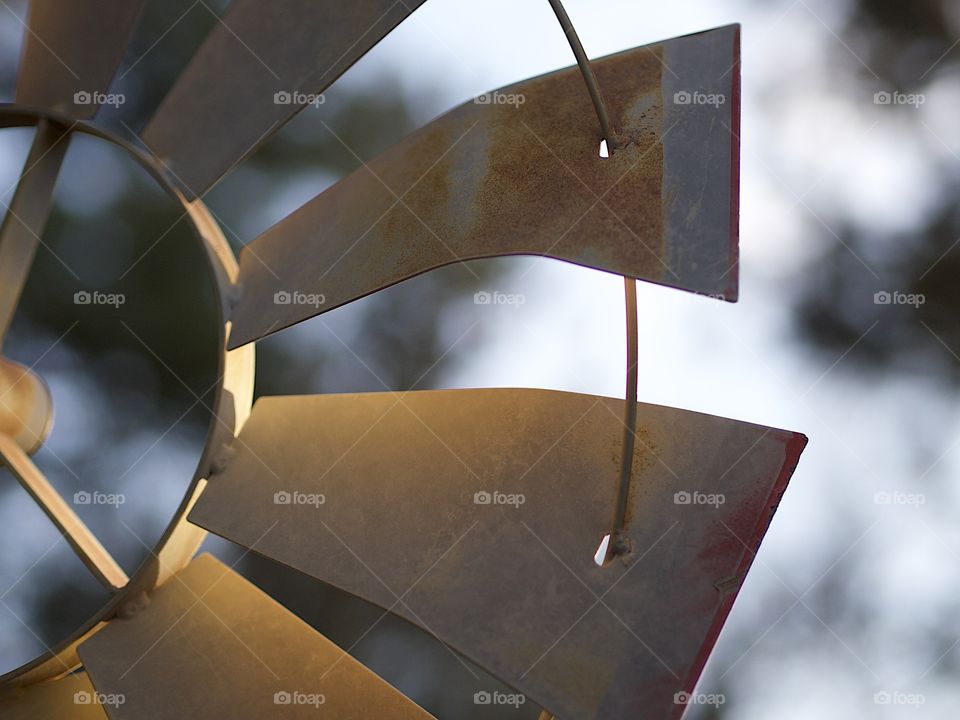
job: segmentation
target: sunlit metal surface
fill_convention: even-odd
[[[1,697],[4,720],[108,720],[99,698],[92,686],[87,675],[81,672],[56,680],[38,684],[27,688],[19,688]]]
[[[617,54],[592,62],[621,145],[607,160],[599,157],[600,130],[580,73],[575,67],[507,87],[461,106],[429,124],[365,165],[248,244],[241,253],[240,300],[234,312],[230,346],[236,347],[430,269],[468,259],[513,254],[542,255],[732,301],[737,297],[737,169],[740,154],[731,136],[739,131],[739,26],[730,26]],[[716,105],[694,103],[692,92],[715,99]]]
[[[428,720],[431,716],[253,585],[209,555],[202,555],[154,593],[131,618],[117,620],[80,646],[80,655],[97,691],[125,698],[123,703],[109,709],[111,720],[197,720],[334,717],[338,720],[365,720],[379,718]]]
[[[123,56],[136,23],[145,4],[145,0],[31,0],[29,5],[28,26],[16,90],[16,101],[21,104],[46,107],[80,117],[92,117],[107,100],[111,82]]]
[[[53,424],[53,412],[52,399],[49,389],[40,377],[28,368],[0,356],[0,434],[9,437],[23,452],[31,453],[38,449],[48,434]]]
[[[0,680],[0,714],[127,718],[385,717],[426,718],[430,716],[217,560],[194,556],[207,529],[389,609],[441,639],[564,720],[680,716],[673,694],[693,688],[806,441],[800,434],[632,401],[636,393],[635,300],[628,280],[628,402],[576,394],[529,390],[451,391],[261,399],[250,419],[254,340],[428,270],[468,259],[515,254],[539,255],[732,301],[737,299],[740,27],[730,26],[588,61],[558,0],[551,0],[580,66],[528,80],[470,101],[421,129],[271,228],[244,249],[239,265],[200,196],[423,3],[233,0],[143,133],[146,152],[87,121],[104,102],[144,2],[33,0],[15,106],[0,106],[0,127],[37,125],[37,137],[0,239],[0,339],[9,324],[43,228],[69,132],[88,133],[126,149],[179,205],[207,254],[220,313],[220,382],[204,452],[189,490],[151,558],[128,578],[32,464],[15,430],[0,439],[0,454],[103,583],[114,591],[111,601],[72,636]],[[81,659],[107,703],[60,712],[67,693],[93,690],[84,675],[67,675]],[[597,548],[608,534],[615,536],[607,558]],[[610,157],[600,158],[600,139],[609,140]]]
[[[203,193],[309,102],[320,102],[317,96],[396,26],[421,5],[425,0],[352,0],[346,3],[329,0],[234,0],[165,99],[141,137],[169,168],[186,196],[191,199]]]
[[[110,142],[123,149],[154,178],[190,221],[189,228],[205,253],[220,315],[218,379],[207,440],[195,475],[179,507],[150,556],[137,569],[123,589],[114,593],[106,605],[68,638],[49,647],[38,658],[0,676],[0,696],[11,690],[50,680],[78,667],[77,644],[101,629],[106,621],[122,610],[128,603],[162,583],[187,564],[197,551],[206,534],[202,529],[186,521],[185,517],[199,493],[210,469],[217,461],[225,444],[233,438],[246,419],[252,402],[254,366],[254,345],[227,352],[225,347],[227,330],[225,310],[232,298],[239,269],[228,243],[201,201],[188,201],[167,182],[166,176],[150,157],[114,135],[85,121],[78,121],[60,112],[15,105],[0,105],[0,127],[41,126],[70,127],[72,133],[83,133]],[[41,505],[71,542],[70,528],[77,529],[77,537],[83,537],[83,532],[57,504],[59,499],[28,459],[20,457],[21,472],[25,467],[32,482],[28,483]],[[81,557],[97,555],[95,538],[89,538],[88,553],[79,548]],[[121,572],[114,571],[107,583],[114,586],[123,580]],[[28,261],[21,265],[16,278],[27,272],[30,265]],[[100,568],[108,568],[110,561],[103,558]],[[0,698],[0,717],[5,708]],[[15,456],[11,447],[6,455]]]
[[[602,568],[592,558],[609,525],[618,485],[623,400],[549,391],[496,389],[261,398],[239,436],[224,470],[213,476],[189,518],[213,532],[388,609],[430,632],[558,716],[572,720],[678,716],[674,693],[692,690],[806,441],[798,434],[666,407],[639,404],[632,491],[624,536],[631,549]]]

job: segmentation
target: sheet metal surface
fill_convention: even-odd
[[[345,2],[326,0],[233,0],[142,133],[145,143],[167,164],[189,200],[204,193],[221,177],[328,86],[422,4],[425,0],[352,0]]]
[[[666,407],[638,404],[638,429],[626,532],[632,551],[601,568],[592,559],[608,527],[617,494],[623,400],[550,391],[498,389],[260,398],[222,473],[213,476],[189,518],[208,530],[384,607],[429,631],[561,718],[609,720],[680,716],[674,693],[692,690],[806,441],[803,435]]]
[[[97,95],[107,95],[146,0],[31,0],[16,91],[16,101],[23,104],[50,108],[79,117],[92,117],[102,104]]]
[[[428,720],[431,716],[238,574],[209,555],[203,555],[150,595],[133,617],[118,618],[79,647],[80,656],[98,692],[122,696],[124,703],[106,708],[111,720],[198,720],[286,718],[335,718],[339,720],[367,720],[374,717]]]
[[[575,67],[513,85],[464,104],[427,125],[321,194],[248,244],[241,253],[240,298],[233,314],[232,347],[244,344],[428,270],[468,259],[513,254],[542,255],[732,301],[737,298],[739,78],[739,26],[730,26],[617,54],[592,63],[619,135],[620,146],[610,158],[599,158],[599,125],[579,71]]]
[[[85,673],[80,672],[58,679],[23,688],[13,689],[0,695],[0,716],[7,720],[108,720],[102,706],[101,700],[111,700],[97,694]]]

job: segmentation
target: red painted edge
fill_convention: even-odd
[[[741,578],[740,583],[735,592],[730,592],[725,596],[720,598],[720,603],[702,646],[681,688],[683,692],[692,693],[694,690],[709,656],[716,643],[761,543],[790,480],[798,464],[800,456],[808,442],[808,438],[800,433],[792,432],[786,442],[784,462],[766,502],[769,512],[762,514],[748,544],[749,551],[745,552],[735,575]],[[679,720],[687,708],[678,704],[672,718]]]
[[[731,107],[732,112],[731,155],[730,205],[731,209],[730,226],[730,259],[733,269],[730,274],[731,282],[725,293],[725,297],[735,302],[739,295],[739,252],[740,230],[740,160],[741,110],[741,25],[735,25],[733,55],[732,84],[731,92],[732,96]]]

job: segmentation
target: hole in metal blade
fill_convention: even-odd
[[[611,535],[607,533],[602,540],[594,556],[594,561],[597,566],[602,567],[606,565],[608,558],[608,549],[611,537]]]

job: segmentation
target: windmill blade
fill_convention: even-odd
[[[100,106],[99,95],[106,95],[146,0],[30,0],[25,42],[16,90],[16,103],[50,108],[79,117],[92,117]]]
[[[215,27],[161,105],[142,135],[145,144],[166,164],[189,200],[202,195],[219,179],[308,103],[308,95],[318,95],[425,1],[353,0],[347,3],[330,0],[233,0],[220,23]]]
[[[564,720],[679,717],[675,693],[692,690],[807,439],[803,435],[676,409],[638,403],[637,437],[626,535],[632,551],[601,568],[592,560],[611,521],[617,492],[623,400],[551,391],[494,389],[260,398],[221,473],[213,476],[188,519],[215,533],[390,610],[423,628]]]
[[[236,347],[433,268],[469,259],[512,254],[543,255],[672,287],[735,300],[737,296],[739,80],[739,26],[730,26],[617,54],[592,62],[618,133],[618,148],[610,158],[600,159],[597,119],[577,68],[571,68],[507,87],[461,106],[414,133],[253,240],[240,254],[240,298],[234,312],[230,347]]]
[[[106,720],[107,718],[100,700],[106,699],[96,693],[85,673],[76,673],[56,680],[40,683],[24,688],[17,688],[0,697],[0,715],[6,720]]]
[[[110,720],[195,720],[329,717],[341,720],[365,720],[372,717],[426,720],[431,716],[253,585],[209,555],[203,555],[154,592],[134,616],[115,620],[79,647],[79,654],[97,690],[105,696],[122,700],[109,708]]]
[[[37,126],[34,138],[10,205],[6,207],[0,231],[0,347],[10,327],[52,207],[54,189],[69,142],[68,131],[42,119]]]

